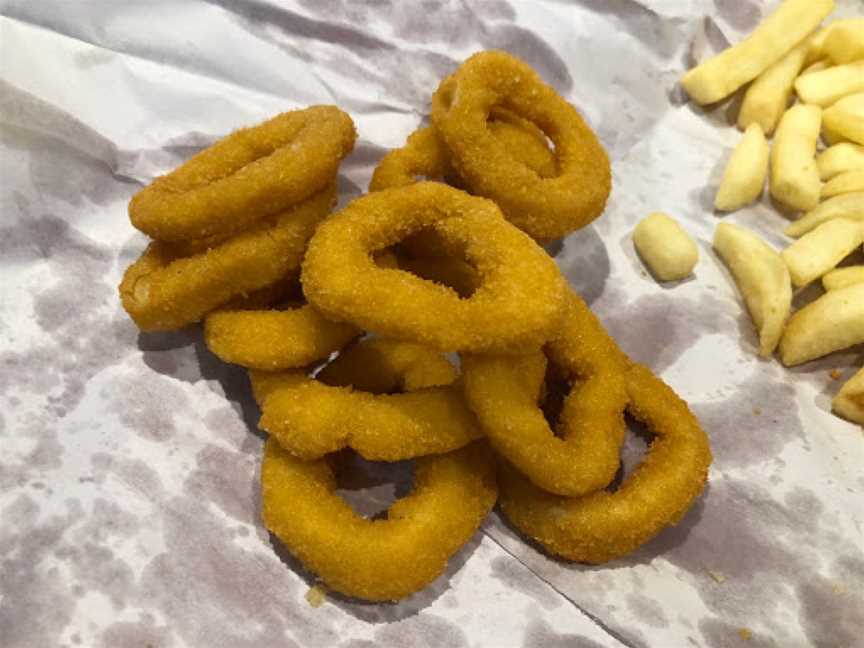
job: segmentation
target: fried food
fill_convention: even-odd
[[[789,271],[782,257],[758,237],[745,229],[728,223],[722,223],[717,226],[713,243],[714,248],[732,273],[739,290],[744,298],[747,308],[759,334],[759,354],[764,357],[771,357],[778,344],[791,309],[792,290]]]
[[[838,195],[828,199],[796,221],[790,224],[785,230],[785,234],[796,239],[824,223],[836,219],[844,219],[853,220],[864,223],[864,192],[853,192]]]
[[[840,268],[831,271],[825,274],[822,278],[823,287],[826,291],[830,291],[860,283],[864,283],[864,265],[859,265]]]
[[[742,138],[729,159],[714,201],[715,208],[721,211],[735,211],[755,201],[762,192],[767,175],[769,163],[769,147],[762,129],[758,123],[748,125]]]
[[[395,461],[455,450],[482,436],[473,415],[464,404],[459,386],[452,383],[455,372],[443,356],[429,349],[405,342],[386,342],[366,349],[365,356],[386,355],[386,361],[379,360],[365,386],[379,386],[383,382],[406,390],[395,393],[390,390],[378,393],[356,389],[344,380],[356,377],[363,368],[324,370],[322,380],[309,377],[302,371],[289,371],[278,373],[250,372],[254,392],[262,411],[259,427],[270,434],[290,453],[304,460],[314,460],[349,446],[368,460]],[[336,384],[325,384],[324,379],[333,378]]]
[[[864,144],[864,91],[842,98],[824,111],[824,118],[825,128],[850,141],[859,144]]]
[[[840,194],[855,192],[864,192],[864,167],[863,169],[841,173],[830,180],[823,185],[821,193],[821,198],[825,200]]]
[[[239,235],[222,243],[215,248],[184,257],[176,255],[170,244],[157,241],[150,244],[141,257],[127,269],[119,288],[123,306],[142,331],[172,330],[200,320],[203,316],[237,295],[244,295],[282,279],[299,266],[308,241],[319,222],[326,217],[335,201],[335,184],[276,217],[272,225]]]
[[[737,125],[743,131],[754,125],[759,125],[764,134],[772,133],[787,108],[793,87],[804,64],[809,50],[809,39],[805,39],[758,76],[747,89],[738,116]]]
[[[565,283],[552,259],[532,239],[504,220],[495,204],[433,181],[368,194],[352,202],[341,212],[321,225],[309,245],[302,267],[301,279],[306,299],[329,318],[350,323],[385,337],[412,341],[444,351],[500,352],[512,353],[544,343],[560,321],[565,295]],[[452,289],[432,283],[406,271],[379,267],[372,257],[372,251],[385,249],[423,228],[432,228],[448,246],[464,250],[465,259],[476,269],[480,284],[469,298],[463,299]]]
[[[825,39],[823,46],[824,53],[836,64],[843,64],[858,60],[864,59],[864,18],[859,18],[838,21],[834,24]]]
[[[856,171],[864,172],[864,146],[847,143],[840,143],[829,148],[818,155],[816,160],[821,180],[829,180],[836,176],[847,172]]]
[[[639,222],[632,235],[635,248],[654,276],[661,281],[674,281],[683,279],[691,274],[698,260],[698,249],[694,241],[678,222],[666,214],[657,212],[650,214]]]
[[[605,487],[613,480],[619,465],[619,451],[624,438],[625,428],[623,415],[627,400],[624,377],[628,367],[628,360],[608,335],[594,315],[576,294],[571,292],[563,324],[545,349],[549,359],[573,385],[565,399],[558,429],[553,431],[538,405],[547,367],[547,357],[539,350],[523,356],[461,355],[465,396],[494,449],[539,487],[561,495],[584,495]]]
[[[476,54],[465,61],[452,77],[444,80],[432,98],[432,122],[450,153],[451,162],[471,193],[492,199],[499,205],[507,219],[538,241],[557,239],[588,224],[603,212],[611,187],[611,175],[608,157],[600,142],[575,109],[542,80],[527,64],[505,52],[487,51]],[[531,122],[550,137],[554,145],[557,174],[553,177],[543,177],[523,164],[515,164],[507,149],[487,125],[487,116],[494,105],[502,105],[520,117]]]
[[[798,287],[804,286],[817,279],[834,268],[845,258],[864,242],[864,223],[843,219],[834,219],[819,226],[796,241],[780,254],[789,269],[793,284]]]
[[[864,343],[864,284],[859,283],[831,291],[798,311],[791,317],[781,340],[780,351],[782,362],[787,366],[798,365],[823,356]]]
[[[833,66],[821,71],[802,76],[795,83],[795,90],[801,101],[810,104],[826,107],[830,106],[842,98],[851,94],[864,92],[864,60],[843,65]]]
[[[494,505],[497,497],[493,460],[485,443],[476,443],[451,453],[421,458],[415,464],[413,491],[390,506],[383,519],[373,520],[360,517],[336,492],[337,478],[327,460],[304,462],[293,457],[272,438],[266,443],[262,471],[262,513],[265,526],[281,540],[289,551],[333,591],[371,601],[396,601],[422,589],[443,573],[449,559],[469,540]]]
[[[863,369],[845,383],[839,392],[834,398],[832,402],[832,408],[834,412],[851,421],[864,426],[864,369]]]
[[[222,309],[212,312],[205,317],[205,341],[210,351],[224,361],[250,368],[274,371],[304,367],[328,357],[345,346],[363,332],[350,325],[328,320],[306,303],[282,310],[272,309],[266,310]]]
[[[757,77],[791,50],[819,26],[822,20],[833,11],[835,4],[833,0],[786,0],[760,24],[750,36],[687,72],[681,80],[681,84],[693,100],[700,104],[711,104],[726,98],[738,89]]]
[[[334,106],[314,106],[306,109],[283,113],[255,127],[238,130],[193,157],[180,167],[156,180],[133,197],[129,205],[129,216],[135,227],[156,239],[168,241],[204,238],[213,235],[240,232],[264,218],[280,213],[323,190],[334,179],[340,161],[352,150],[356,136],[353,123],[349,116]]]
[[[553,555],[579,562],[599,564],[627,555],[655,536],[666,527],[676,524],[704,489],[711,460],[711,453],[706,435],[685,403],[666,385],[645,367],[634,365],[625,375],[629,413],[647,425],[655,437],[645,458],[614,493],[602,490],[580,497],[566,498],[543,491],[508,464],[499,473],[500,494],[502,510],[511,523]]]
[[[822,111],[819,107],[798,104],[785,112],[775,134],[771,155],[771,176],[770,189],[773,197],[787,206],[797,210],[806,211],[815,208],[819,203],[821,184],[815,160],[815,154],[821,126]]]
[[[412,184],[419,179],[444,180],[458,188],[464,184],[450,163],[448,151],[432,126],[418,129],[411,134],[403,147],[391,151],[383,157],[374,171],[369,188],[370,192]],[[557,172],[555,156],[548,146],[545,134],[531,123],[500,107],[494,107],[491,112],[487,124],[488,129],[504,147],[515,163],[522,164],[533,170],[541,177],[551,177]]]

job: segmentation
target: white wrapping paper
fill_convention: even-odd
[[[721,167],[738,137],[724,107],[707,113],[684,102],[676,80],[697,59],[748,32],[771,7],[752,0],[397,1],[239,0],[124,2],[112,0],[0,1],[0,634],[4,648],[71,646],[295,646],[357,648],[376,646],[861,646],[864,625],[863,444],[861,429],[830,415],[830,399],[841,383],[828,377],[833,368],[850,377],[861,352],[841,354],[791,370],[757,358],[755,334],[728,274],[709,246],[718,217],[710,207]],[[146,240],[129,225],[125,205],[135,190],[227,132],[293,107],[335,102],[355,118],[361,139],[339,178],[342,203],[365,190],[375,162],[423,120],[436,82],[468,55],[484,48],[504,48],[524,58],[589,118],[613,157],[614,192],[602,219],[564,241],[556,260],[627,352],[656,370],[691,403],[710,435],[715,456],[707,493],[682,521],[627,559],[592,568],[548,558],[516,535],[495,513],[433,586],[397,605],[370,605],[331,596],[317,608],[304,599],[313,579],[273,540],[259,522],[258,473],[262,444],[244,372],[210,356],[197,330],[141,335],[120,307],[115,286]],[[636,220],[656,209],[670,212],[698,239],[702,257],[692,280],[659,286],[644,271],[628,238]],[[783,218],[767,201],[727,217],[781,246]],[[860,3],[848,0],[839,11],[860,11]]]

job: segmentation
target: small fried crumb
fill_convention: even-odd
[[[752,633],[749,629],[745,628],[739,628],[738,631],[739,636],[744,640],[747,641],[752,637]]]
[[[840,595],[845,594],[847,590],[846,589],[841,583],[838,583],[834,582],[836,583],[832,583],[832,590],[835,594]]]
[[[753,411],[753,414],[756,416],[761,416],[763,412],[761,408],[760,407],[756,407]]]
[[[835,369],[831,371],[829,375],[831,379],[835,380],[839,380],[842,376],[842,372],[837,369]]]
[[[307,591],[305,595],[305,599],[309,603],[311,607],[316,608],[320,607],[326,600],[326,588],[321,584],[316,584]]]
[[[721,584],[725,582],[726,578],[723,574],[715,570],[707,569],[707,572],[717,583]]]

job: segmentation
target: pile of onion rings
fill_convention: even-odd
[[[372,601],[399,600],[425,587],[444,572],[449,559],[467,543],[501,495],[501,510],[518,530],[549,553],[579,562],[600,563],[627,555],[685,514],[704,488],[711,459],[707,437],[683,401],[646,368],[632,363],[568,284],[540,242],[558,238],[593,221],[603,209],[610,187],[610,161],[579,113],[523,62],[501,51],[475,54],[440,84],[432,99],[432,125],[413,132],[404,146],[385,155],[374,172],[369,191],[332,216],[339,162],[351,151],[356,136],[350,118],[332,105],[293,111],[228,136],[134,196],[128,211],[134,225],[155,239],[125,274],[119,290],[123,305],[141,330],[169,330],[202,321],[206,346],[222,360],[248,368],[253,393],[261,412],[259,428],[268,434],[260,473],[263,523],[302,564],[336,592]],[[373,519],[358,515],[338,493],[346,457],[373,462],[414,462],[414,489]],[[614,490],[628,414],[645,423],[655,438],[643,463]],[[445,353],[458,352],[458,367]]]

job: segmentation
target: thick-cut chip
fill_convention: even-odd
[[[680,83],[693,100],[700,104],[710,104],[725,98],[747,83],[751,81],[786,54],[817,28],[823,19],[833,11],[835,4],[833,0],[786,0],[760,24],[752,34],[743,41],[731,47],[687,72]]]
[[[850,421],[857,423],[864,426],[864,369],[863,369],[845,383],[839,392],[832,401],[832,408],[836,413]]]
[[[780,352],[783,363],[788,366],[797,365],[859,344],[864,343],[864,284],[854,284],[846,287],[830,291],[794,314],[789,321],[780,344]]]
[[[825,39],[822,49],[835,63],[842,64],[858,60],[864,59],[864,18],[857,18],[838,22],[833,25]]]
[[[858,265],[856,266],[850,266],[836,269],[829,272],[822,277],[823,288],[827,291],[834,290],[860,283],[864,283],[864,265]]]
[[[823,186],[821,193],[822,201],[837,195],[854,192],[864,192],[864,169],[841,173],[830,180]]]
[[[340,160],[352,150],[356,135],[351,117],[334,106],[315,106],[281,114],[255,127],[238,130],[195,156],[167,175],[161,177],[135,195],[129,205],[129,214],[133,225],[154,238],[169,241],[204,238],[211,235],[228,234],[244,230],[265,218],[279,213],[323,190],[334,179]]]
[[[760,342],[760,355],[767,357],[772,354],[780,339],[791,308],[791,284],[788,269],[781,256],[755,235],[740,227],[722,222],[715,230],[714,247],[732,273],[759,334]]]
[[[815,154],[820,131],[822,110],[816,106],[796,105],[789,109],[783,116],[777,129],[771,154],[771,194],[775,199],[794,209],[805,211],[815,208],[819,202],[821,183],[815,161]]]
[[[119,288],[123,306],[141,330],[172,330],[200,320],[207,313],[222,305],[233,297],[250,293],[282,279],[299,266],[307,243],[319,222],[329,213],[335,199],[335,184],[328,189],[310,198],[277,217],[273,225],[241,234],[220,244],[216,247],[187,257],[178,257],[171,245],[158,241],[151,244],[140,258],[127,269]]]
[[[688,233],[673,218],[663,213],[658,212],[647,215],[635,228],[632,236],[635,248],[654,276],[661,281],[672,281],[684,279],[691,274],[698,260],[698,248]]]
[[[769,166],[769,147],[759,124],[753,123],[748,126],[741,140],[735,149],[727,164],[715,198],[715,208],[722,211],[734,211],[756,200],[763,190]]]
[[[798,220],[790,224],[785,230],[785,234],[794,238],[798,238],[827,221],[839,218],[854,220],[864,223],[864,192],[854,192],[835,196],[827,200]]]
[[[770,134],[775,128],[786,109],[797,77],[804,63],[809,47],[809,39],[799,44],[756,78],[746,91],[739,113],[737,125],[743,131],[752,125],[759,125],[765,134]]]
[[[795,83],[795,89],[798,96],[804,103],[827,107],[844,97],[856,93],[864,92],[864,61],[858,61],[849,64],[831,67],[819,72],[814,72],[800,77]]]
[[[834,219],[819,226],[796,241],[782,252],[781,256],[789,269],[793,283],[798,287],[802,287],[819,278],[834,268],[845,258],[864,242],[864,224],[846,219]]]
[[[848,143],[841,143],[830,147],[818,155],[816,160],[821,179],[828,180],[842,173],[853,171],[864,171],[864,146]]]
[[[823,115],[825,127],[836,133],[840,136],[858,144],[864,144],[864,91],[843,98],[825,110]]]
[[[496,502],[495,464],[487,445],[480,442],[447,454],[421,458],[415,463],[413,491],[391,505],[382,520],[367,519],[357,514],[337,492],[338,482],[332,466],[326,459],[310,462],[300,461],[284,451],[272,437],[267,441],[261,473],[262,514],[265,525],[305,567],[322,579],[329,588],[346,595],[372,601],[394,601],[405,597],[423,588],[444,572],[448,561],[472,536]]]

